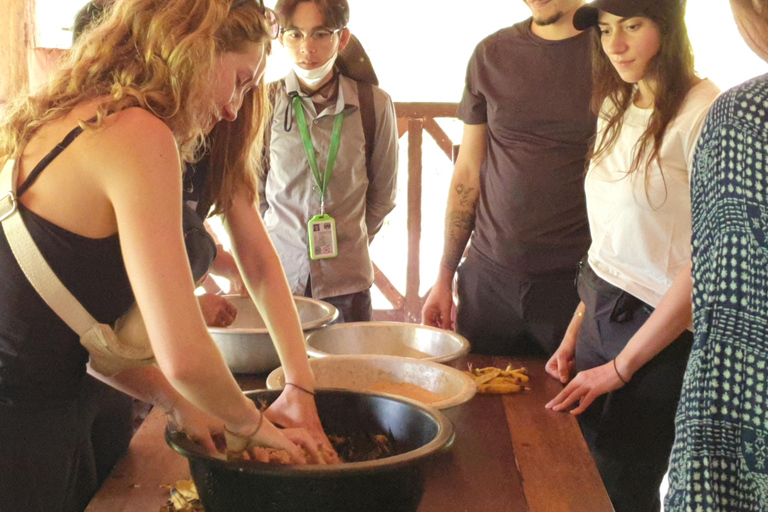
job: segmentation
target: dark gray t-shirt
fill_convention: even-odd
[[[591,77],[590,50],[590,34],[586,32],[565,40],[553,41],[542,39],[531,33],[531,19],[490,35],[477,46],[468,66],[465,89],[457,116],[467,125],[486,124],[488,146],[480,177],[480,194],[471,246],[485,260],[520,278],[555,278],[574,273],[579,259],[587,253],[590,243],[583,182],[588,147],[596,126],[596,118],[590,111]]]

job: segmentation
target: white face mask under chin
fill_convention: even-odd
[[[332,70],[339,52],[336,52],[323,66],[309,70],[303,69],[297,64],[293,62],[292,67],[296,74],[305,84],[311,88],[313,88],[319,84]]]

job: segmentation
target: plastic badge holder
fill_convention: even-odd
[[[314,260],[333,258],[338,255],[338,251],[335,220],[326,214],[313,217],[309,222],[308,227],[310,258]]]

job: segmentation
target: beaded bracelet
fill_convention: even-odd
[[[316,395],[316,392],[307,389],[294,383],[290,382],[286,382],[284,386],[292,386],[304,392],[314,396]]]

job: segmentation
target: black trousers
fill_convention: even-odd
[[[674,419],[693,337],[691,331],[685,331],[665,349],[635,373],[630,382],[623,387],[599,398],[579,417],[581,427],[616,512],[654,512],[660,510],[659,487],[667,468],[674,437]],[[578,280],[578,291],[586,309],[579,334],[575,359],[577,372],[608,363],[616,357],[652,313],[652,308],[640,300],[603,280],[585,263]]]
[[[458,269],[458,283],[457,332],[470,341],[473,353],[504,356],[533,355],[551,356],[559,346],[579,301],[574,281],[577,271],[575,264],[572,275],[550,280],[523,281],[486,262],[479,256],[471,252]]]
[[[355,293],[323,298],[319,299],[328,303],[336,307],[339,312],[338,319],[332,323],[356,322],[372,320],[372,305],[370,288]],[[308,279],[307,285],[305,292],[305,297],[312,297],[311,284],[311,279]]]
[[[78,398],[54,403],[17,405],[0,403],[0,512],[82,512],[114,465],[125,452],[132,436],[132,398],[86,375]]]

